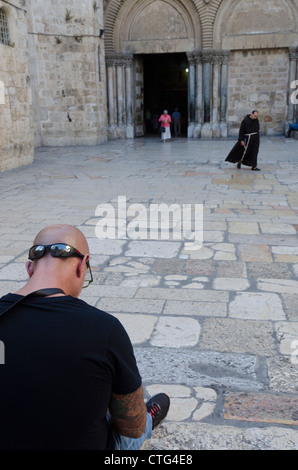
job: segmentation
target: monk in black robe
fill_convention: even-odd
[[[228,161],[233,163],[237,163],[237,168],[240,169],[242,164],[247,166],[251,166],[251,170],[256,171],[261,171],[257,166],[257,160],[259,148],[259,122],[258,118],[259,114],[257,110],[253,110],[251,114],[246,116],[241,123],[238,140],[237,142],[230,152],[225,161]]]

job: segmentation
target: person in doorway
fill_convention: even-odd
[[[152,117],[151,113],[149,109],[147,109],[145,113],[145,121],[146,133],[147,135],[151,133],[152,129]]]
[[[259,129],[260,129],[258,117],[259,117],[259,113],[257,110],[253,110],[250,115],[246,116],[241,123],[240,127],[238,140],[237,142],[230,152],[225,161],[237,163],[237,168],[240,169],[242,164],[247,166],[251,166],[251,170],[256,171],[261,171],[257,166],[257,161],[259,149]]]
[[[175,108],[175,110],[173,114],[172,115],[172,121],[174,128],[175,136],[177,137],[181,135],[181,115],[178,109],[179,108]]]
[[[158,132],[159,124],[158,115],[156,112],[153,114],[152,123],[153,127],[153,131],[156,133]]]
[[[171,120],[171,116],[169,115],[167,110],[164,110],[162,115],[159,117],[160,126],[164,128],[166,130],[163,132],[161,132],[161,139],[164,141],[162,142],[166,142],[171,139],[171,132],[170,128]]]
[[[7,294],[0,299],[0,339],[5,345],[5,364],[0,367],[1,398],[0,403],[0,450],[132,450],[139,449],[147,438],[151,437],[152,431],[166,416],[170,402],[166,394],[161,393],[153,397],[145,405],[141,378],[136,362],[132,345],[124,328],[117,319],[77,298],[84,286],[86,272],[91,276],[87,284],[93,281],[89,261],[89,249],[86,239],[80,230],[70,225],[58,225],[47,226],[37,235],[29,252],[29,261],[25,264],[30,280],[14,294]]]

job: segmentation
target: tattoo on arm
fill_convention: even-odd
[[[124,395],[113,394],[109,407],[110,419],[110,424],[114,432],[126,436],[136,438],[141,436],[144,431],[147,417],[146,415],[147,411],[145,403],[144,404],[143,390],[142,386],[134,392],[130,394]]]

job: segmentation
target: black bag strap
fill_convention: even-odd
[[[66,294],[65,293],[62,289],[56,288],[44,288],[46,289],[41,289],[30,293],[24,296],[20,296],[20,299],[19,299],[3,311],[0,313],[0,317],[2,315],[13,308],[19,303],[30,297],[43,297],[60,293]]]

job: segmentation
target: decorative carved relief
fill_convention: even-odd
[[[107,66],[123,66],[128,67],[132,65],[133,61],[133,56],[130,54],[116,53],[112,53],[114,54],[106,54],[106,58],[105,56]]]
[[[206,50],[203,50],[199,51],[195,51],[187,54],[189,65],[196,65],[199,63],[206,63],[223,64],[227,64],[229,60],[230,55],[230,51],[220,51],[212,50],[204,51]]]
[[[187,37],[187,32],[185,24],[181,15],[173,5],[159,0],[157,0],[145,7],[135,19],[131,28],[130,39],[133,40],[143,39],[141,40],[152,39],[175,39]]]
[[[115,35],[119,29],[118,22],[124,7],[126,12],[124,16],[127,20],[129,14],[136,5],[139,12],[130,25],[126,24],[125,28],[129,29],[130,40],[171,39],[178,39],[192,37],[193,33],[191,30],[192,26],[185,21],[187,16],[198,25],[194,35],[199,35],[200,39],[196,44],[202,44],[203,49],[209,49],[213,47],[213,28],[218,9],[223,0],[195,0],[180,2],[174,0],[166,2],[161,0],[156,0],[151,2],[144,0],[140,0],[134,4],[133,0],[111,0],[106,4],[105,19],[105,37],[104,37],[106,53],[112,53],[115,49]],[[183,18],[182,10],[188,14]],[[196,11],[198,13],[198,17],[195,22]],[[144,6],[143,12],[142,5]]]

